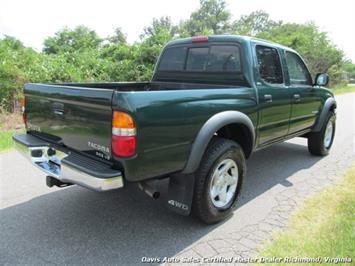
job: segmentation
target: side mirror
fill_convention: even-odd
[[[318,73],[316,76],[315,81],[315,85],[320,86],[326,86],[329,82],[329,75],[325,73]]]

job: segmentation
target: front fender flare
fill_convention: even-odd
[[[197,169],[200,163],[204,153],[207,147],[215,133],[220,129],[225,126],[229,124],[241,124],[247,127],[251,134],[251,138],[252,148],[254,147],[255,139],[255,131],[254,126],[251,120],[248,116],[241,112],[237,111],[225,111],[216,114],[211,117],[207,121],[202,127],[196,137],[193,143],[191,151],[187,162],[182,172],[184,174],[189,174],[194,173]]]
[[[325,102],[318,118],[314,126],[313,127],[312,132],[319,132],[324,124],[327,117],[327,115],[332,108],[336,108],[336,102],[334,98],[333,97],[329,97]]]

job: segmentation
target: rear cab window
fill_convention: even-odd
[[[191,71],[205,71],[208,60],[209,48],[207,47],[204,47],[200,48],[189,48],[188,53],[186,65],[186,70]]]
[[[229,46],[221,45],[219,46],[212,46],[211,48],[208,65],[207,66],[207,70],[210,71],[223,71],[236,72],[240,72],[242,71],[241,66],[240,49],[236,46]]]
[[[187,81],[203,81],[211,83],[228,83],[247,86],[243,72],[241,54],[241,48],[239,44],[235,43],[226,44],[218,43],[212,43],[207,45],[174,46],[166,48],[161,57],[157,68],[158,78],[167,77],[172,78],[177,77],[181,80],[184,76]]]
[[[164,71],[178,70],[193,71],[220,72],[224,71],[235,72],[241,72],[241,60],[239,47],[234,45],[214,45],[207,47],[192,47],[188,48],[184,47],[172,47],[166,49],[160,61],[158,71]]]
[[[168,71],[176,71],[183,70],[185,62],[186,51],[186,47],[177,47],[173,48],[170,48],[166,49],[163,56],[164,60],[161,60],[160,63],[159,68]]]

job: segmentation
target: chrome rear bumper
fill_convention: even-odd
[[[111,168],[107,165],[81,155],[72,153],[65,153],[57,149],[55,149],[49,144],[29,134],[23,134],[19,135],[14,135],[13,138],[15,144],[15,148],[27,158],[30,162],[48,175],[64,183],[76,184],[96,191],[106,191],[123,187],[123,176],[121,171]]]

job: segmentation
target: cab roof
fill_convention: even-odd
[[[167,47],[177,45],[190,44],[195,42],[194,39],[198,39],[199,38],[204,39],[208,38],[208,42],[236,42],[240,43],[257,42],[257,43],[266,45],[298,53],[297,52],[291,48],[285,46],[274,42],[263,39],[248,36],[236,35],[212,35],[210,36],[202,36],[183,38],[174,40],[169,42],[166,46]],[[206,42],[206,40],[204,40],[200,42]],[[200,41],[195,41],[198,42]]]

